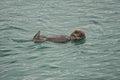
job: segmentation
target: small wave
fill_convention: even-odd
[[[11,20],[5,19],[0,19],[0,22],[4,22],[9,21]]]
[[[26,59],[31,60],[38,58],[38,56],[33,56]]]
[[[44,47],[40,47],[40,49],[43,49],[50,48],[52,47],[42,46]]]
[[[14,60],[10,61],[4,62],[9,64],[16,63],[18,62],[16,60]]]
[[[4,57],[13,55],[17,55],[15,54],[8,54],[2,53],[1,55],[0,53],[0,57]]]
[[[27,42],[31,42],[33,40],[29,40],[21,39],[11,39],[15,42],[20,43]]]
[[[0,54],[0,58],[1,57],[9,56],[11,54]]]
[[[43,65],[39,68],[48,69],[55,69],[59,68],[59,66],[53,65]]]
[[[100,25],[100,23],[98,21],[94,20],[90,20],[90,22],[92,22],[94,24]]]
[[[15,30],[26,31],[25,29],[14,26],[7,26],[7,27],[0,29],[1,30]]]
[[[2,52],[10,52],[12,50],[0,50]]]
[[[0,50],[1,54],[0,53],[0,57],[3,57],[12,55],[16,55],[18,53],[10,53],[12,54],[8,53],[12,51],[13,50]]]
[[[109,38],[113,39],[117,39],[120,38],[119,36],[120,34],[119,33],[115,34],[110,33],[103,36],[104,39],[111,39]],[[118,41],[119,43],[119,40]]]

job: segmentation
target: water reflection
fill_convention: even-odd
[[[71,43],[74,43],[76,45],[84,44],[86,41],[86,39],[81,39],[83,40],[76,40],[73,42]]]

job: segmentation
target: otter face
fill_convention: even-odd
[[[70,35],[70,39],[73,41],[76,40],[80,40],[85,38],[85,34],[82,30],[78,29],[76,30]]]

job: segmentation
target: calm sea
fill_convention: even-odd
[[[1,0],[0,3],[0,80],[120,80],[120,0]],[[80,42],[74,43],[68,42],[70,43],[62,44],[49,42],[41,43],[34,43],[31,41],[35,33],[40,30],[42,35],[48,36],[55,35],[68,35],[76,29],[80,28],[86,32],[86,41],[81,44]]]

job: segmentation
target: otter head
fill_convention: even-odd
[[[78,40],[85,39],[85,34],[82,30],[78,29],[76,29],[70,36],[71,41]]]

